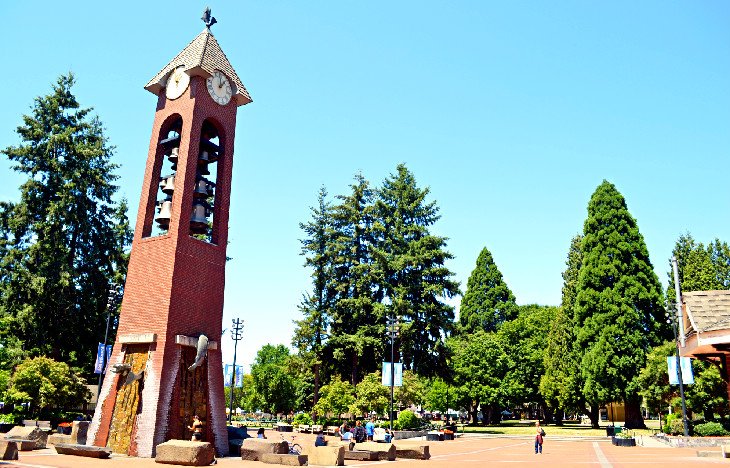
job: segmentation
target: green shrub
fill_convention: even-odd
[[[297,424],[308,425],[312,425],[313,422],[310,414],[308,413],[301,413],[296,415],[295,415],[293,419],[292,424],[299,425]]]
[[[684,433],[684,425],[681,416],[679,416],[679,417],[672,420],[670,424],[670,431],[669,433],[673,435],[683,435]],[[691,432],[691,428],[687,428],[690,430],[690,434]]]
[[[728,435],[728,433],[723,427],[720,423],[714,422],[706,422],[708,423],[700,424],[694,426],[694,434],[698,436],[721,436]]]
[[[676,434],[672,432],[672,425],[674,421],[679,420],[681,428],[679,433],[683,433],[683,426],[681,426],[681,415],[677,413],[670,413],[666,418],[664,423],[662,427],[662,431],[666,434]]]
[[[394,426],[401,430],[406,430],[419,428],[421,425],[421,420],[412,411],[408,410],[402,410],[399,414]]]

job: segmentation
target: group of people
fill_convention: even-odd
[[[363,426],[360,420],[356,421],[355,426],[350,427],[346,421],[340,426],[338,430],[341,440],[357,442],[358,443],[366,441],[373,441],[375,432],[375,418],[373,417]],[[392,438],[390,431],[386,428],[385,438],[385,442],[390,442]]]

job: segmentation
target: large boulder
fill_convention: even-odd
[[[72,428],[70,436],[70,444],[78,444],[85,445],[87,440],[87,434],[90,423],[89,421],[74,421],[72,424]]]
[[[15,426],[5,434],[5,439],[34,440],[37,449],[44,449],[47,445],[48,433],[36,426]]]
[[[243,441],[240,450],[242,460],[247,460],[256,461],[260,460],[261,455],[265,453],[282,454],[288,454],[289,450],[288,441],[279,441],[266,439],[248,438]]]
[[[211,443],[207,442],[203,442],[182,440],[170,440],[156,446],[156,451],[155,462],[165,464],[170,464],[188,466],[206,466],[211,464],[215,458],[215,451]]]
[[[18,450],[17,445],[14,441],[6,440],[0,440],[0,459],[5,460],[18,460]]]
[[[368,451],[377,453],[378,460],[385,460],[392,461],[396,459],[396,448],[394,444],[390,443],[364,442],[355,444],[354,450]]]
[[[344,466],[345,447],[337,445],[333,446],[308,446],[304,448],[304,452],[308,455],[308,461],[309,465],[322,466]]]

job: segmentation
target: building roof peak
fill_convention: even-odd
[[[180,67],[191,76],[200,76],[207,77],[212,75],[215,70],[220,70],[229,78],[235,86],[234,95],[238,106],[252,102],[251,97],[216,40],[206,22],[206,28],[197,36],[175,57],[164,67],[145,85],[145,89],[156,95],[165,87],[168,77],[172,71]]]

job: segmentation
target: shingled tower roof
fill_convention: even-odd
[[[234,95],[238,106],[253,102],[249,94],[210,30],[206,28],[194,39],[173,59],[154,76],[144,88],[157,96],[164,87],[170,73],[179,66],[184,66],[184,71],[190,75],[207,77],[213,74],[214,70],[219,70],[229,77],[235,86]]]

